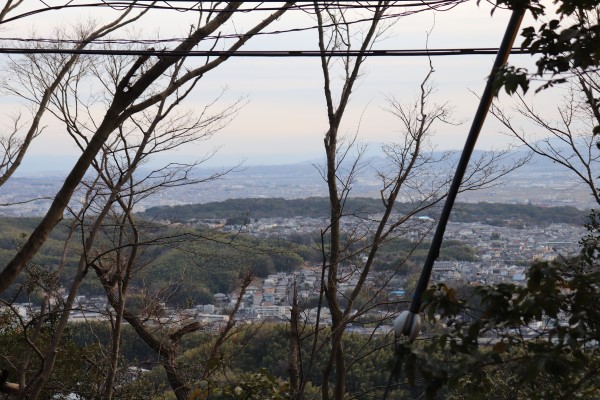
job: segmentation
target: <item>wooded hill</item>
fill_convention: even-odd
[[[161,300],[172,305],[207,304],[212,302],[212,294],[220,292],[227,293],[239,286],[239,278],[246,271],[260,278],[276,272],[292,272],[305,263],[322,263],[321,240],[319,232],[299,233],[287,238],[273,238],[261,239],[238,233],[226,233],[202,227],[175,226],[139,220],[138,225],[144,243],[141,247],[137,270],[131,283],[135,289],[128,298],[135,302],[137,292],[155,293]],[[17,295],[17,287],[26,288],[18,296],[19,301],[39,301],[42,294],[35,291],[28,292],[28,281],[52,277],[60,263],[68,233],[69,220],[65,220],[52,233],[45,245],[12,287],[3,294],[3,298],[8,299]],[[382,245],[374,267],[379,270],[395,269],[402,265],[400,275],[407,275],[413,272],[425,255],[430,243],[424,242],[417,245],[409,240],[397,238]],[[38,222],[38,218],[18,218],[0,217],[0,262],[7,263]],[[60,277],[60,283],[66,288],[74,276],[81,252],[81,230],[77,229],[67,248],[64,270]],[[477,258],[473,249],[467,245],[456,241],[445,241],[439,260],[457,260],[472,261]],[[104,291],[95,275],[89,272],[80,289],[80,295],[104,295]],[[110,226],[99,240],[97,252],[106,252],[105,257],[111,257]]]
[[[240,274],[249,271],[259,277],[266,277],[269,273],[293,271],[304,263],[317,263],[321,261],[320,238],[318,232],[296,234],[286,238],[257,239],[248,235],[223,233],[199,226],[194,227],[160,223],[155,221],[185,222],[224,218],[233,224],[257,218],[292,217],[327,217],[328,203],[326,197],[294,200],[274,199],[240,199],[204,204],[169,207],[154,207],[143,212],[140,227],[145,239],[153,245],[144,246],[139,260],[140,266],[132,283],[135,287],[154,293],[168,293],[167,302],[174,304],[196,304],[211,303],[213,293],[230,291],[237,287]],[[452,215],[452,221],[473,222],[520,227],[553,223],[568,223],[580,225],[587,219],[587,213],[571,207],[541,207],[537,206],[489,203],[470,204],[457,203]],[[409,274],[418,266],[428,247],[425,241],[415,248],[416,244],[398,237],[384,245],[375,261],[375,269],[395,269],[402,263],[401,274]],[[59,264],[68,232],[69,221],[65,220],[52,233],[48,241],[17,283],[26,285],[30,278],[53,274]],[[7,263],[38,223],[38,218],[16,218],[0,217],[0,262]],[[67,250],[65,268],[59,280],[66,285],[72,280],[81,251],[81,232],[77,231]],[[478,258],[472,248],[460,242],[446,241],[441,251],[440,260],[455,260],[472,261]],[[380,200],[368,198],[350,198],[346,208],[358,213],[374,213],[379,210]],[[96,277],[90,275],[83,283],[80,292],[85,295],[104,294]],[[106,232],[101,247],[110,251],[110,233]],[[14,290],[8,290],[2,297],[9,298],[16,294]],[[398,210],[408,209],[409,205],[399,204]],[[431,210],[431,214],[421,214],[434,217],[439,210]]]
[[[329,207],[328,199],[323,197],[310,197],[312,198],[287,200],[280,198],[273,198],[231,199],[221,202],[172,206],[162,206],[149,208],[142,213],[147,218],[183,222],[197,221],[215,219],[225,219],[235,223],[246,219],[306,217],[328,217]],[[483,203],[456,203],[450,218],[455,222],[478,222],[498,226],[504,226],[509,225],[519,227],[530,225],[545,225],[551,223],[564,223],[580,225],[586,220],[589,213],[570,206],[550,207],[544,207],[525,204],[515,204]],[[346,204],[347,213],[371,214],[382,211],[381,200],[373,198],[349,198]],[[401,213],[406,212],[414,207],[407,203],[397,203],[396,210]],[[424,212],[418,215],[435,217],[439,211],[439,207]]]
[[[320,260],[320,251],[306,246],[279,239],[257,239],[250,236],[230,234],[202,228],[194,228],[139,222],[138,226],[145,244],[140,247],[137,271],[133,277],[132,286],[150,293],[163,293],[164,301],[173,304],[206,304],[212,302],[212,294],[220,292],[227,292],[238,286],[240,277],[244,272],[250,272],[259,277],[265,277],[271,273],[293,271],[306,261]],[[34,278],[50,277],[56,271],[61,259],[70,221],[66,220],[53,231],[45,245],[13,286],[2,295],[5,299],[17,295],[17,288],[28,288],[27,282]],[[0,217],[0,262],[5,263],[10,259],[37,224],[37,218],[14,218]],[[81,230],[77,229],[67,248],[64,270],[59,281],[66,287],[73,278],[81,252]],[[81,295],[103,295],[104,291],[93,272],[89,272],[80,290]],[[111,257],[112,244],[108,227],[101,238],[92,258],[98,253],[106,252],[105,257]],[[19,299],[23,301],[31,294],[31,300],[36,301],[36,294],[22,290]]]

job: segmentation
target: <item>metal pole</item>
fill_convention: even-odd
[[[421,297],[428,285],[433,265],[438,256],[449,217],[478,137],[493,99],[493,85],[497,72],[501,66],[505,64],[509,55],[520,25],[524,15],[524,9],[520,8],[513,10],[510,20],[483,93],[469,133],[443,208],[434,236],[410,305],[410,312],[416,314],[420,311]]]

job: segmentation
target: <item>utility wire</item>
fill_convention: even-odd
[[[204,6],[208,2],[187,0],[165,1],[140,0],[136,1],[103,1],[79,3],[72,1],[68,1],[60,5],[41,2],[44,6],[36,9],[30,10],[19,15],[26,16],[44,12],[75,8],[95,8],[99,7],[110,8],[120,11],[128,8],[166,10],[184,12],[190,11],[203,12],[218,12],[223,10],[219,7]],[[389,3],[386,8],[390,9],[397,8],[422,7],[438,7],[461,3],[468,0],[402,0]],[[327,7],[339,10],[349,10],[372,9],[376,7],[376,2],[354,2],[332,1],[319,1],[321,8]],[[267,11],[277,11],[282,8],[278,6],[272,6],[277,2],[251,1],[246,1],[243,3],[253,4],[257,4],[257,6],[241,8],[229,11],[235,13],[253,12],[258,10]],[[314,2],[298,2],[288,10],[315,11]],[[191,5],[183,5],[191,3]]]
[[[436,11],[443,12],[451,9],[468,0],[442,0],[429,2],[424,0],[417,3],[403,6],[407,10],[400,12],[389,13],[381,16],[379,20],[391,20],[412,15],[426,11]],[[271,31],[257,32],[253,36],[261,36],[280,35],[286,33],[300,32],[318,29],[316,25],[284,29]],[[32,15],[36,13],[50,11],[50,9],[45,9],[33,11],[1,20],[0,25]],[[216,36],[208,35],[205,40],[213,40],[228,39],[233,38],[238,39],[244,34],[220,34]],[[239,10],[241,9],[231,10],[232,13],[240,12],[244,13],[262,11],[278,11],[282,8],[278,7],[276,8],[258,8]],[[349,19],[345,21],[344,25],[352,25],[371,21],[372,17],[367,16],[362,18]],[[295,10],[301,10],[309,14],[314,14],[314,8],[293,6],[291,8]],[[330,28],[340,25],[333,20],[332,22],[323,24],[322,28]],[[53,39],[16,39],[20,41],[49,41]],[[73,7],[91,7],[89,6],[74,6],[55,7],[51,10]],[[129,7],[113,8],[121,11]],[[208,12],[220,12],[224,10],[216,9]],[[124,42],[128,39],[112,39]],[[139,7],[144,8],[160,9],[156,7]],[[185,12],[191,10],[175,10]],[[162,43],[170,39],[162,39]],[[78,43],[77,39],[71,42]],[[338,6],[335,10],[341,10]],[[67,39],[66,43],[71,41]],[[173,39],[174,42],[179,39]],[[366,9],[371,7],[363,7]]]
[[[323,52],[316,50],[258,50],[254,51],[202,50],[182,51],[146,49],[135,50],[101,49],[73,49],[51,48],[28,48],[0,47],[0,54],[62,54],[136,56],[153,56],[162,57],[175,56],[198,57],[222,56],[229,57],[272,57],[276,58],[297,57],[320,57],[324,54],[333,57],[403,57],[426,56],[460,56],[483,55],[494,55],[498,53],[498,48],[468,48],[434,49],[373,50],[330,50]],[[528,49],[514,48],[510,51],[514,54],[535,54],[538,52]]]

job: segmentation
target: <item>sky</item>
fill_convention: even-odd
[[[198,110],[226,89],[217,107],[242,99],[245,104],[231,123],[209,141],[187,146],[169,157],[176,159],[198,158],[217,149],[217,153],[208,164],[214,166],[229,165],[244,161],[247,165],[292,163],[323,158],[323,135],[327,127],[322,75],[319,58],[232,58],[216,70],[207,74],[183,106],[191,111]],[[385,110],[391,97],[403,104],[410,104],[415,100],[420,83],[427,72],[428,60],[424,57],[372,57],[365,62],[362,75],[353,93],[342,127],[342,133],[349,135],[357,134],[360,142],[376,148],[379,144],[397,140],[402,132],[397,118]],[[497,8],[492,16],[489,3],[472,1],[445,12],[426,12],[399,19],[375,47],[386,49],[414,49],[431,48],[498,47],[511,13]],[[453,108],[454,119],[463,123],[457,126],[437,125],[431,143],[437,150],[462,149],[472,118],[495,56],[433,57],[435,93],[432,100],[439,104],[446,103]],[[40,36],[50,35],[53,29],[87,21],[92,18],[90,10],[83,9],[76,11],[57,11],[38,15],[4,27],[0,34],[4,37]],[[57,167],[75,157],[76,151],[61,127],[55,121],[46,120],[47,129],[33,144],[24,168],[36,168],[44,158],[54,159]],[[193,20],[193,15],[174,12],[160,12],[143,19],[134,29],[134,34],[142,38],[184,36]],[[244,50],[317,50],[316,31],[297,33],[252,39]],[[514,141],[500,132],[500,127],[489,117],[478,143],[479,150],[504,148]],[[312,18],[298,11],[282,17],[270,30],[313,24]],[[531,96],[539,108],[551,110],[557,100],[558,90]],[[530,68],[534,63],[530,55],[514,55],[509,62]],[[6,113],[14,113],[19,103],[13,98],[5,97],[0,100]],[[235,24],[239,31],[257,20],[258,16],[248,16]],[[94,11],[93,18],[102,19],[111,16],[106,12]],[[502,93],[500,102],[510,106],[510,98]],[[533,24],[527,17],[522,26]]]

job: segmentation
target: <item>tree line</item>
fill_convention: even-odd
[[[326,218],[329,208],[327,199],[322,197],[311,197],[313,198],[285,200],[280,198],[258,199],[253,198],[239,199],[230,199],[220,202],[213,202],[201,204],[150,207],[140,214],[150,219],[184,222],[210,220],[227,220],[247,223],[260,218],[288,218],[299,217]],[[553,223],[562,223],[580,225],[587,220],[588,213],[571,206],[538,206],[530,204],[513,204],[481,202],[477,203],[457,203],[451,214],[451,220],[455,222],[476,222],[497,226],[509,226],[545,225]],[[349,197],[346,202],[347,213],[351,215],[366,215],[380,212],[381,200],[373,198],[361,198]],[[397,203],[395,209],[399,214],[410,211],[414,205],[409,203]],[[418,212],[415,216],[436,217],[436,211],[431,209]]]

